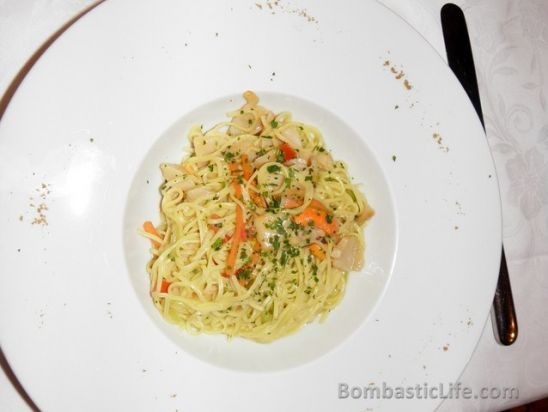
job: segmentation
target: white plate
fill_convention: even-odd
[[[41,408],[51,410],[176,410],[360,410],[433,409],[440,399],[399,401],[338,398],[339,384],[410,386],[453,382],[459,375],[473,351],[489,310],[497,277],[501,239],[500,208],[494,168],[480,124],[463,90],[433,50],[409,27],[377,3],[354,0],[335,7],[331,2],[260,3],[236,1],[176,2],[106,2],[80,20],[51,47],[31,71],[13,99],[0,125],[2,228],[0,254],[4,267],[0,280],[0,328],[2,349],[28,392]],[[144,218],[155,218],[160,159],[179,160],[186,142],[185,131],[192,122],[210,124],[221,119],[226,110],[240,105],[237,95],[247,89],[257,90],[267,106],[294,111],[295,116],[320,126],[335,157],[346,160],[378,213],[367,230],[367,269],[350,277],[346,298],[323,325],[310,325],[297,334],[269,345],[209,336],[190,337],[160,320],[146,294],[147,243],[137,237],[136,228]],[[47,226],[31,224],[40,203],[46,204]],[[394,66],[406,74],[398,80],[389,68]],[[406,78],[414,88],[403,87]]]

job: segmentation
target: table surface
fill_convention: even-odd
[[[495,343],[491,322],[487,322],[477,347],[460,380],[463,387],[471,387],[476,394],[483,388],[494,388],[494,394],[505,388],[519,388],[519,399],[509,399],[493,396],[488,399],[447,399],[438,410],[445,411],[497,411],[548,396],[548,329],[545,324],[548,314],[548,185],[548,34],[548,0],[465,0],[454,2],[462,7],[467,18],[478,78],[487,134],[499,177],[503,210],[504,242],[520,330],[517,342],[508,348]],[[46,38],[73,16],[94,1],[90,0],[0,0],[0,96],[4,92],[21,67]],[[445,2],[441,0],[381,0],[420,32],[445,59],[444,46],[438,11]],[[0,411],[25,411],[29,410],[4,374],[0,372]]]

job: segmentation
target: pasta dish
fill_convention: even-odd
[[[260,342],[269,342],[292,333],[316,319],[322,321],[343,297],[349,271],[359,271],[363,267],[364,246],[363,228],[374,213],[363,195],[353,183],[343,162],[334,160],[325,146],[320,131],[315,127],[295,121],[289,112],[275,113],[259,105],[259,98],[249,90],[244,93],[245,105],[228,115],[230,120],[216,125],[206,131],[199,125],[189,131],[190,154],[179,164],[161,164],[160,169],[165,180],[161,187],[160,222],[155,226],[150,221],[144,222],[142,234],[150,239],[152,257],[147,266],[150,279],[150,293],[154,303],[165,319],[192,333],[224,334],[230,337],[238,336]]]

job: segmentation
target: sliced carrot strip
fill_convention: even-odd
[[[162,293],[166,293],[168,290],[170,283],[171,282],[167,282],[164,278],[164,280],[162,280],[160,291]]]
[[[249,180],[253,173],[253,168],[250,163],[249,160],[248,156],[246,154],[242,154],[240,158],[241,158],[242,169],[243,171],[243,176],[245,180]]]
[[[305,226],[312,224],[316,227],[323,230],[327,234],[331,234],[335,233],[338,227],[335,219],[331,214],[330,216],[321,202],[313,200],[307,208],[302,213],[295,216],[294,219],[296,223]]]
[[[148,233],[157,237],[161,238],[161,236],[154,226],[151,221],[145,221],[143,224],[143,230]],[[159,249],[161,245],[159,242],[152,240],[151,241],[154,248]]]
[[[241,186],[238,182],[237,179],[234,179],[232,184],[233,184],[234,191],[235,193],[235,197],[240,200],[242,199],[242,191]]]
[[[228,277],[234,274],[236,262],[238,255],[240,243],[242,239],[242,233],[245,233],[245,223],[242,209],[240,205],[236,205],[236,226],[232,240],[232,244],[227,258],[225,270],[223,275]]]
[[[249,193],[250,197],[254,203],[258,206],[262,208],[266,208],[267,206],[265,199],[258,193],[252,190],[249,190]]]
[[[229,168],[233,175],[235,175],[239,170],[239,164],[235,162],[231,162],[230,164],[229,162]]]
[[[309,207],[314,208],[320,210],[326,211],[327,209],[324,204],[319,201],[313,198],[309,204]]]
[[[279,147],[284,157],[284,161],[292,160],[293,159],[297,157],[297,153],[296,152],[290,145],[286,143],[282,143]]]
[[[251,259],[251,264],[254,266],[258,263],[259,259],[259,253],[261,249],[261,246],[258,240],[256,238],[254,241],[253,249],[253,253]]]
[[[309,245],[309,249],[312,254],[313,255],[319,259],[323,261],[325,258],[325,253],[322,247],[319,245],[315,243]]]

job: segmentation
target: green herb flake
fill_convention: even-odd
[[[291,257],[295,257],[299,256],[300,252],[299,248],[289,245],[286,248],[286,250],[287,254]]]
[[[269,165],[268,167],[267,165],[267,170],[269,173],[273,173],[281,171],[280,166],[276,165]]]
[[[234,160],[235,154],[233,153],[228,151],[223,153],[224,159],[226,162],[230,162],[233,158]]]
[[[292,178],[290,179],[294,178],[295,174],[294,170],[291,168],[286,169],[288,170],[288,174],[289,178]]]
[[[270,124],[272,128],[277,128],[278,126],[278,122],[276,120],[272,120]]]
[[[270,226],[270,228],[275,229],[278,234],[282,235],[286,235],[287,233],[283,225],[283,221],[282,218],[277,218]]]
[[[276,251],[279,250],[280,246],[280,240],[278,235],[275,235],[272,240],[272,245],[273,247]]]
[[[287,262],[287,256],[286,251],[283,251],[281,255],[280,262],[280,263],[284,267]]]
[[[216,251],[220,250],[223,244],[223,240],[220,238],[219,238],[212,244],[212,248]]]
[[[238,280],[245,280],[249,279],[251,274],[252,270],[251,268],[242,268],[237,272],[237,276]]]
[[[269,212],[276,212],[280,207],[281,199],[277,198],[279,199],[274,198],[269,204],[268,202],[268,206],[266,210]]]
[[[289,224],[289,228],[293,231],[296,232],[303,229],[303,226],[293,221],[292,220]]]

